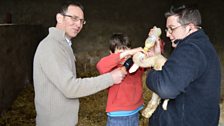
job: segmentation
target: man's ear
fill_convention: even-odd
[[[57,23],[62,23],[63,21],[63,15],[59,13],[56,15],[56,19]]]
[[[190,23],[189,26],[190,28],[189,29],[190,31],[195,29],[196,28],[194,24]]]

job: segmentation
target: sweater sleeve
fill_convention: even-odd
[[[74,62],[74,58],[71,58],[71,53],[69,53],[68,49],[64,49],[64,48],[65,47],[52,44],[47,46],[51,46],[51,48],[45,47],[44,47],[39,56],[40,60],[41,68],[43,72],[43,75],[39,75],[39,76],[43,76],[47,78],[42,79],[43,83],[50,83],[52,84],[59,90],[63,93],[65,97],[70,98],[77,98],[90,95],[107,88],[110,86],[112,86],[114,82],[113,81],[111,74],[107,73],[96,77],[82,78],[76,78],[76,71],[74,71],[73,67],[75,67]],[[72,56],[74,56],[73,53]],[[47,45],[42,45],[45,46]]]
[[[121,60],[120,59],[120,53],[115,53],[117,54],[111,54],[107,56],[102,58],[97,64],[96,66],[98,71],[99,71],[100,74],[103,74],[109,72],[118,66]]]
[[[195,45],[191,44],[187,44],[185,43],[179,47],[174,50],[174,51],[163,67],[161,71],[159,71],[151,70],[148,74],[146,79],[146,83],[149,89],[150,89],[155,92],[162,98],[167,99],[167,98],[172,99],[177,97],[181,92],[185,92],[186,87],[193,81],[203,73],[206,68],[206,60],[205,56],[199,48]]]

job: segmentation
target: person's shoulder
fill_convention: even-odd
[[[58,40],[55,40],[51,37],[48,36],[45,38],[39,43],[38,48],[43,51],[51,52],[55,52],[55,50],[57,50],[61,48],[58,42],[56,41]]]

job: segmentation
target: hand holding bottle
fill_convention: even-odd
[[[156,27],[155,25],[150,31],[148,35],[148,37],[145,41],[145,45],[144,49],[145,51],[149,51],[155,44],[157,40],[158,40],[160,35],[161,35],[161,29]]]

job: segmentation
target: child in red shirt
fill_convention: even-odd
[[[111,86],[108,90],[108,96],[106,110],[108,117],[107,122],[107,126],[138,126],[139,124],[139,116],[138,112],[143,108],[143,97],[142,80],[142,76],[144,72],[144,68],[139,68],[136,72],[131,74],[127,72],[127,75],[124,79],[120,84]],[[143,53],[143,49],[141,47],[132,49],[130,49],[130,43],[127,36],[126,36],[122,34],[113,34],[109,42],[110,42],[110,55],[103,57],[97,64],[97,68],[100,73],[101,74],[109,72],[119,67],[123,69],[124,67],[123,65],[127,58],[131,57],[133,55],[137,52],[142,51]]]

